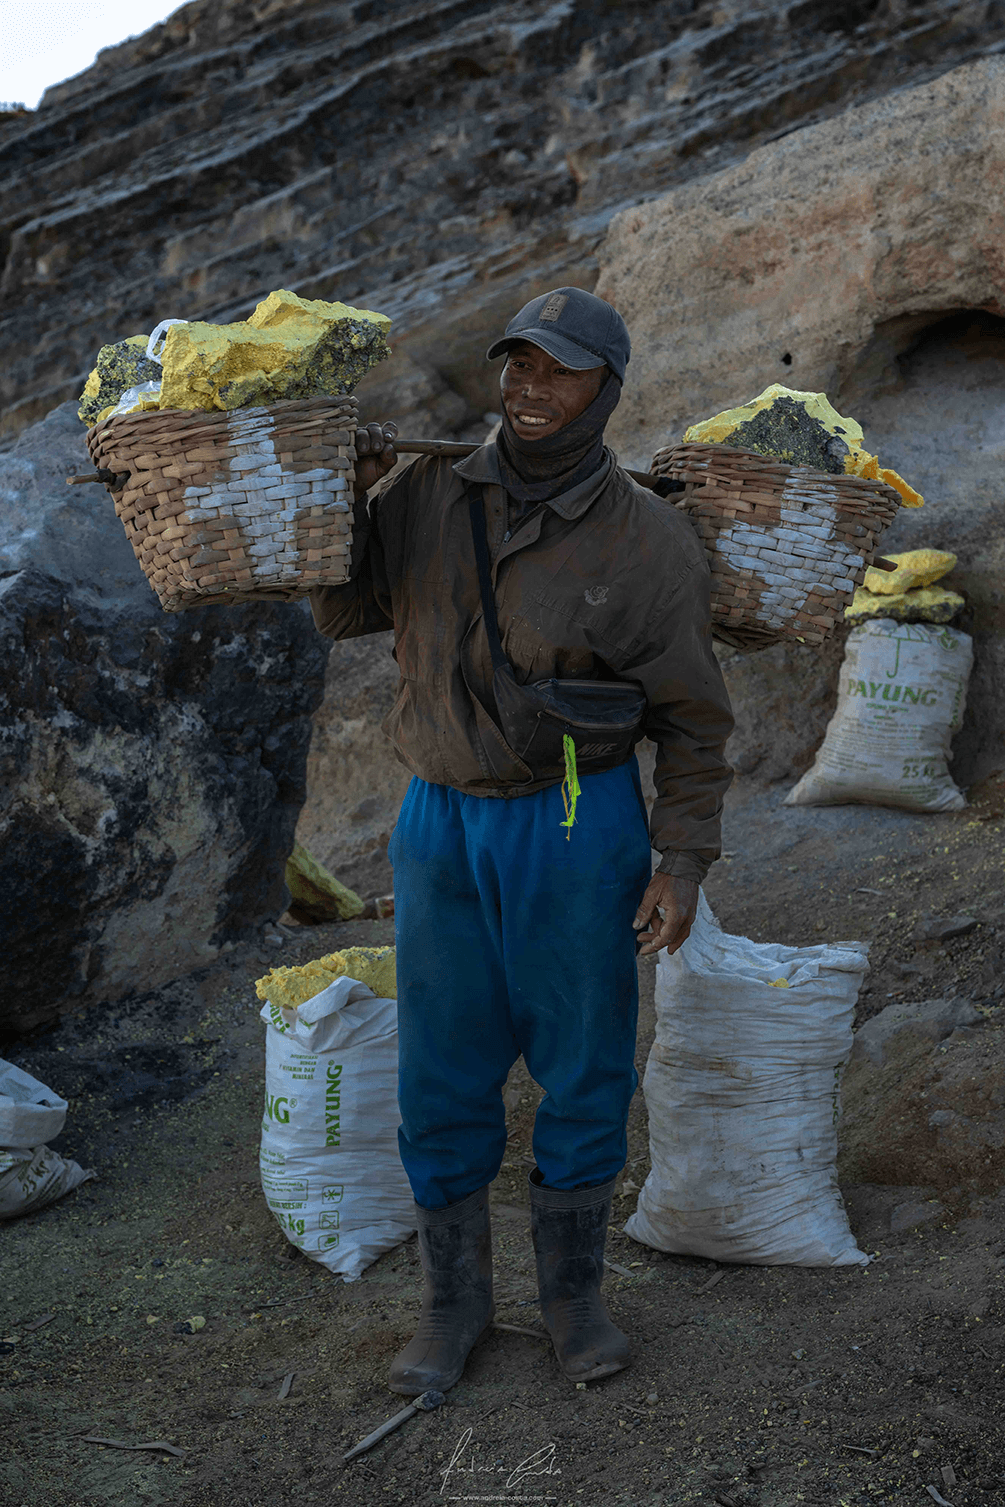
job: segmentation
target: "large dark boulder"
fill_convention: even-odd
[[[315,633],[306,606],[275,604],[164,613],[146,584],[103,487],[66,487],[65,476],[90,469],[75,406],[67,403],[28,431],[0,462],[0,947],[4,961],[0,1032],[15,1033],[52,1018],[81,996],[110,999],[157,986],[211,960],[228,941],[249,933],[285,907],[284,866],[305,792],[305,767],[313,713],[322,695],[328,643]]]

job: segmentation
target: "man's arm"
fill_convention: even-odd
[[[391,595],[384,553],[380,537],[380,497],[367,506],[367,492],[393,468],[398,458],[392,444],[397,432],[397,425],[389,423],[382,426],[373,423],[358,430],[356,437],[355,498],[352,557],[349,582],[341,586],[323,586],[312,589],[309,599],[316,627],[322,633],[334,639],[349,638],[386,630],[393,626]]]
[[[665,947],[675,952],[687,937],[696,912],[699,884],[721,851],[721,810],[733,774],[725,758],[725,743],[734,725],[728,695],[712,648],[709,573],[704,558],[696,559],[661,612],[656,612],[634,665],[619,666],[619,674],[640,681],[648,700],[644,732],[658,745],[654,777],[657,798],[651,816],[651,840],[662,859],[645,893],[635,919],[636,930],[642,931],[642,956]]]

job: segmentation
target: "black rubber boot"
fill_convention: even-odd
[[[542,1314],[563,1372],[575,1382],[596,1380],[625,1368],[630,1362],[629,1340],[611,1321],[600,1293],[606,1236],[615,1181],[595,1187],[572,1191],[553,1190],[534,1182],[532,1173],[530,1187],[532,1235],[535,1250]]]
[[[416,1205],[419,1250],[424,1276],[423,1307],[415,1335],[390,1366],[389,1388],[408,1397],[430,1390],[445,1392],[460,1379],[470,1350],[494,1316],[491,1237],[487,1186],[457,1203],[438,1210],[427,1210]]]

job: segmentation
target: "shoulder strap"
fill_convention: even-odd
[[[469,516],[477,567],[483,615],[494,670],[510,663],[501,645],[497,613],[491,576],[491,566],[485,522],[482,487],[470,483],[467,488]]]

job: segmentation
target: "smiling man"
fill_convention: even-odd
[[[391,1367],[390,1387],[409,1396],[453,1385],[494,1311],[488,1193],[507,1146],[502,1086],[519,1055],[545,1094],[536,1115],[529,1194],[542,1311],[560,1364],[574,1382],[598,1379],[629,1364],[629,1343],[609,1318],[599,1291],[614,1179],[625,1164],[627,1111],[636,1086],[637,938],[643,954],[681,946],[694,919],[700,880],[719,853],[721,804],[731,775],[723,751],[733,721],[710,635],[709,572],[702,547],[686,518],[625,475],[602,437],[619,397],[631,348],[627,328],[610,304],[569,286],[528,302],[487,352],[504,357],[500,436],[463,461],[420,458],[376,495],[357,522],[351,583],[311,594],[316,624],[334,638],[394,628],[401,689],[383,728],[413,776],[392,838],[398,975],[400,1150],[414,1194],[425,1287],[419,1329]],[[357,435],[359,499],[395,466],[394,426],[372,424]],[[656,742],[655,802],[648,830],[634,747],[644,735]]]

